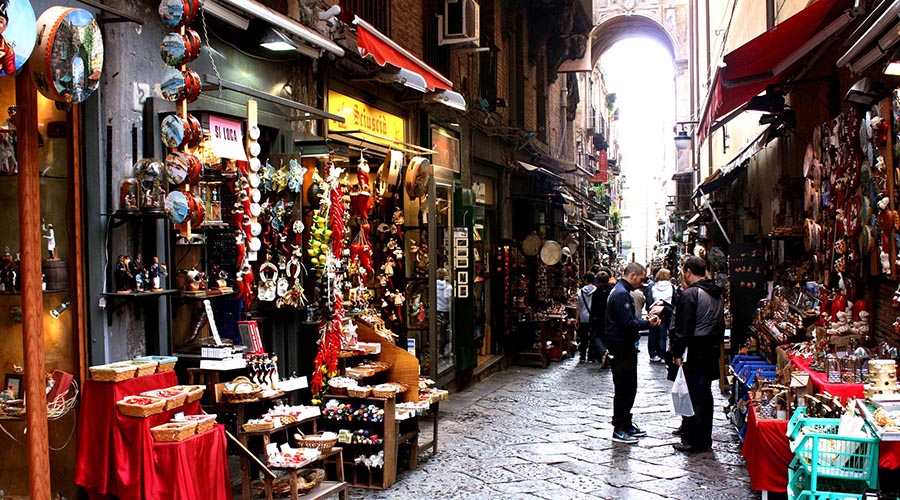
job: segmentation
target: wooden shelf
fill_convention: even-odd
[[[238,295],[236,291],[225,293],[219,293],[207,294],[196,296],[187,296],[180,293],[176,294],[173,298],[176,300],[186,302],[198,301],[202,301],[208,299],[213,299],[232,296]]]
[[[239,430],[239,436],[270,436],[273,434],[293,428],[309,422],[315,422],[318,418],[318,416],[314,417],[309,417],[289,424],[277,426],[270,429],[251,431],[244,431],[243,429]]]
[[[167,290],[144,292],[139,292],[121,293],[109,292],[100,294],[104,297],[110,298],[133,299],[156,297],[171,295],[178,293],[178,290],[174,289],[165,289]]]

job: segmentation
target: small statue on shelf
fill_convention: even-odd
[[[135,257],[129,264],[129,270],[135,281],[135,286],[134,290],[137,292],[144,292],[147,280],[147,271],[142,262],[142,253],[137,253]]]
[[[4,253],[0,259],[0,291],[14,291],[15,289],[16,273],[13,264],[13,258],[9,247],[5,247]]]
[[[152,263],[148,275],[150,280],[151,290],[157,292],[163,290],[162,278],[166,277],[168,274],[166,265],[160,262],[158,257],[154,256],[152,259]]]
[[[42,224],[42,232],[44,233],[43,238],[48,240],[47,244],[47,248],[49,256],[47,260],[59,260],[56,255],[56,246],[55,233],[52,224]]]
[[[116,292],[122,294],[131,293],[134,288],[134,277],[131,273],[129,264],[131,260],[129,256],[119,254],[115,269]]]

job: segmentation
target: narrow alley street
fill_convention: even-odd
[[[453,394],[442,406],[439,453],[433,458],[424,453],[417,470],[401,472],[395,485],[386,492],[352,489],[352,499],[583,499],[626,499],[655,500],[665,498],[699,500],[758,498],[750,488],[736,432],[725,420],[722,410],[716,410],[712,452],[684,456],[670,447],[679,439],[670,433],[680,423],[671,410],[669,390],[671,383],[665,380],[665,365],[647,362],[646,337],[642,338],[639,371],[639,391],[634,410],[636,424],[649,434],[636,445],[617,444],[610,440],[613,389],[612,374],[595,364],[579,364],[576,358],[552,365],[546,369],[511,366],[465,391]],[[724,399],[716,390],[718,409],[725,405]]]

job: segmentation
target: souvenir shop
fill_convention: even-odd
[[[329,88],[319,110],[316,102],[309,54],[345,55],[345,49],[289,18],[250,1],[218,15],[196,2],[165,0],[152,6],[160,18],[147,21],[114,7],[51,7],[36,17],[29,1],[0,2],[0,19],[15,50],[0,75],[0,95],[8,116],[0,127],[0,190],[8,183],[6,240],[0,240],[0,302],[9,310],[2,325],[5,378],[0,418],[11,457],[28,452],[29,460],[6,460],[0,471],[0,485],[7,493],[49,498],[51,490],[72,498],[80,491],[97,498],[231,498],[231,476],[240,474],[241,497],[308,494],[316,498],[346,493],[348,486],[388,488],[403,468],[415,468],[422,448],[437,452],[439,402],[448,393],[434,388],[439,311],[435,310],[439,255],[448,271],[468,270],[471,239],[459,233],[454,264],[449,250],[428,252],[450,242],[453,174],[433,174],[431,150],[410,139],[412,114],[395,103],[383,110],[364,103],[351,86]],[[264,60],[248,48],[230,45],[236,33],[262,32],[274,25],[301,35],[320,51],[282,61]],[[123,90],[111,84],[101,98],[94,92],[111,69],[136,75],[159,74],[157,96],[134,81],[132,110],[115,107]],[[459,169],[458,132],[437,125],[430,127],[458,148],[441,147],[440,163]],[[139,56],[104,61],[104,47],[144,47]],[[144,27],[144,31],[101,29],[119,23]],[[241,470],[229,471],[228,454],[239,456]],[[434,178],[448,182],[440,198]],[[185,458],[204,455],[202,466]],[[38,39],[30,58],[27,40]]]
[[[898,291],[898,182],[900,95],[896,78],[882,73],[883,65],[871,69],[841,76],[841,106],[827,107],[814,92],[789,92],[789,101],[798,114],[796,129],[785,134],[786,125],[777,120],[752,141],[726,168],[700,185],[699,199],[714,202],[703,205],[709,231],[728,241],[727,271],[731,297],[731,355],[725,369],[732,396],[726,414],[744,442],[742,450],[753,489],[765,492],[787,492],[788,498],[871,498],[896,498],[900,460],[897,435],[900,397],[897,392],[900,301]],[[759,211],[737,222],[727,217],[727,199],[747,201]],[[765,236],[748,242],[748,223]],[[815,91],[824,94],[831,81]],[[774,97],[771,86],[763,97]]]
[[[566,207],[573,203],[572,197],[557,187],[564,184],[564,178],[546,166],[538,166],[520,160],[520,168],[529,175],[512,177],[510,183],[511,211],[518,216],[513,226],[512,239],[499,246],[496,258],[498,277],[503,283],[502,311],[507,341],[506,349],[518,363],[536,363],[544,368],[552,361],[559,361],[576,355],[575,322],[577,318],[576,294],[581,285],[580,280],[582,271],[579,229],[568,221]]]

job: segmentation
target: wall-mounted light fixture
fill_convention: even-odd
[[[466,110],[466,102],[464,97],[459,93],[448,90],[443,90],[436,93],[428,95],[426,99],[431,102],[440,103],[457,110],[464,111]]]
[[[845,100],[850,103],[866,106],[870,106],[879,98],[879,93],[871,79],[867,77],[864,77],[859,80],[853,85],[845,96]]]
[[[71,303],[70,298],[65,298],[57,307],[50,311],[50,315],[55,319],[58,319],[60,315],[70,307]]]
[[[699,122],[694,121],[681,121],[676,123],[675,130],[676,134],[674,138],[676,148],[679,150],[685,150],[690,149],[692,141],[691,133],[688,132],[687,125],[692,125]]]

